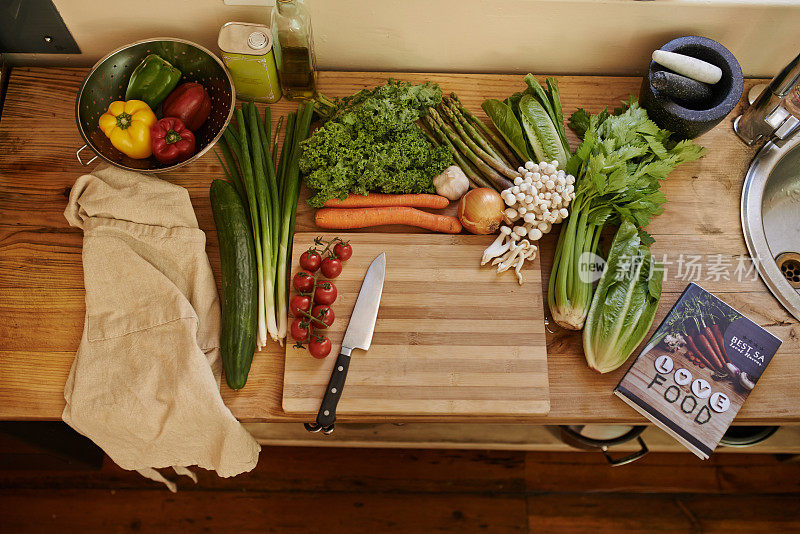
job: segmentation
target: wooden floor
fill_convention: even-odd
[[[599,453],[548,453],[307,448],[264,448],[257,468],[247,475],[225,480],[205,472],[199,473],[199,485],[182,478],[177,495],[169,493],[164,487],[118,468],[107,459],[100,471],[74,470],[33,471],[26,469],[0,471],[0,532],[6,533],[223,532],[427,533],[432,532],[795,532],[800,531],[800,463],[787,462],[770,455],[718,454],[705,463],[688,454],[652,454],[629,466],[611,469]]]

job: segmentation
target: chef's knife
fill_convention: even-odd
[[[336,416],[336,407],[341,396],[349,366],[350,356],[353,349],[368,350],[370,346],[381,298],[385,275],[386,259],[386,253],[382,253],[373,260],[367,271],[359,293],[344,337],[339,355],[335,364],[316,419],[316,423],[306,423],[305,428],[311,432],[317,432],[321,430],[327,435],[333,433]]]

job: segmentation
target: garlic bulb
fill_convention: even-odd
[[[464,172],[457,166],[453,165],[444,170],[441,174],[433,178],[433,184],[438,194],[452,200],[459,200],[469,189],[469,181]]]

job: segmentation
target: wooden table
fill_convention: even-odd
[[[69,186],[88,169],[81,167],[73,153],[82,143],[74,122],[74,98],[87,69],[17,68],[12,70],[0,127],[0,419],[59,419],[63,405],[63,386],[83,330],[84,296],[81,262],[81,232],[68,226],[63,216]],[[737,140],[730,127],[739,110],[698,141],[710,149],[703,160],[680,167],[662,186],[669,200],[664,213],[653,221],[648,230],[655,236],[654,254],[675,260],[679,253],[698,255],[712,262],[718,257],[731,262],[746,252],[739,221],[739,199],[744,172],[754,152]],[[710,279],[699,282],[785,341],[736,421],[740,423],[800,424],[800,341],[797,322],[771,296],[760,279],[742,282]],[[551,410],[548,416],[523,421],[542,424],[643,422],[641,417],[610,393],[626,369],[600,376],[586,368],[579,335],[554,327],[548,339]],[[387,75],[419,82],[428,79],[439,82],[445,92],[456,91],[469,108],[479,113],[483,98],[503,97],[525,86],[520,75],[403,74],[322,72],[319,79],[323,93],[342,96],[385,82]],[[283,352],[273,344],[269,350],[256,354],[247,387],[235,393],[223,385],[223,397],[235,415],[243,421],[293,421],[281,411]],[[563,76],[559,78],[565,115],[582,106],[592,112],[617,104],[639,88],[640,78]],[[214,155],[208,154],[196,162],[165,177],[189,190],[201,228],[207,232],[207,248],[215,274],[219,273],[218,245],[208,199],[209,182],[223,173]],[[662,319],[687,283],[668,270],[657,323]],[[555,241],[555,234],[542,241],[543,282],[546,289]],[[297,219],[298,230],[313,231],[312,210],[301,202]],[[294,107],[283,101],[273,107],[273,118]],[[368,421],[363,417],[339,418],[344,421]],[[520,420],[494,418],[495,422]]]

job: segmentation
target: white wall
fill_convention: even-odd
[[[640,2],[625,0],[307,0],[314,22],[318,60],[321,69],[453,72],[517,72],[597,74],[641,74],[652,50],[675,36],[694,34],[709,36],[727,46],[739,60],[746,75],[771,76],[800,51],[800,2],[787,0],[657,0]],[[215,51],[219,26],[231,20],[267,23],[269,8],[227,6],[220,0],[54,0],[57,7],[84,54],[73,56],[10,55],[13,63],[89,65],[116,47],[142,38],[172,36],[193,40]]]

